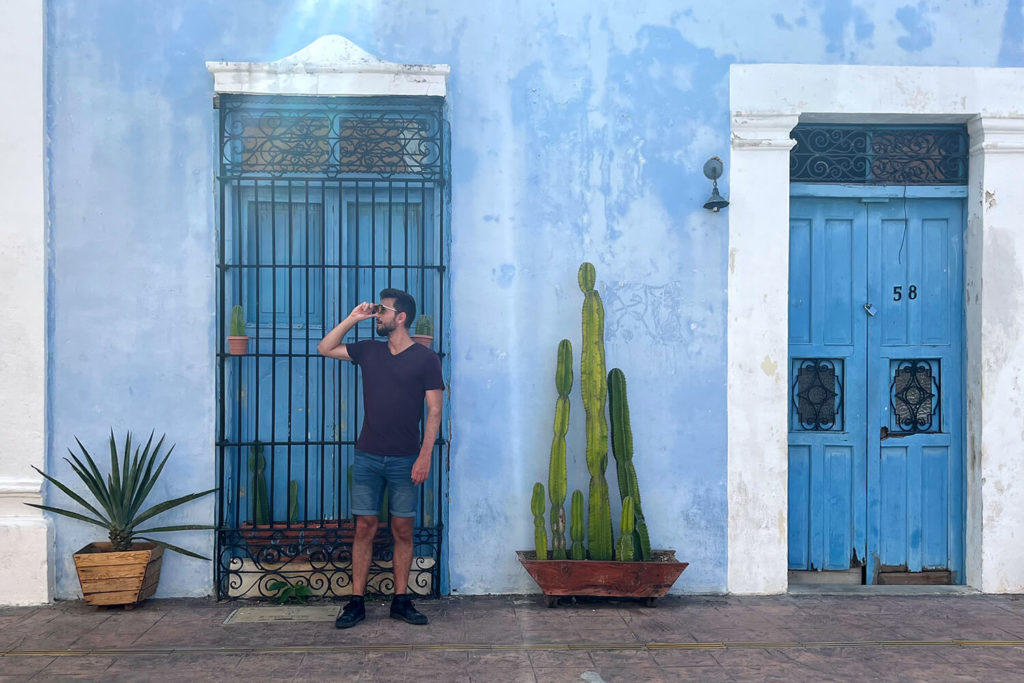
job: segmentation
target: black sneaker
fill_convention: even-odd
[[[390,610],[390,617],[396,619],[401,619],[411,624],[418,625],[424,625],[428,623],[428,618],[420,612],[416,610],[410,598],[406,595],[396,595],[393,600]]]
[[[340,629],[351,628],[364,619],[366,615],[364,602],[362,598],[353,597],[345,606],[340,614],[336,619],[335,626]]]

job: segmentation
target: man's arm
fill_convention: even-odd
[[[359,321],[377,317],[373,310],[372,304],[364,302],[357,305],[345,320],[340,323],[333,329],[318,343],[317,350],[322,355],[340,360],[347,361],[352,360],[347,351],[347,345],[341,342],[344,337]]]
[[[428,410],[424,427],[424,436],[419,455],[414,463],[412,470],[412,481],[417,485],[423,483],[429,475],[433,449],[440,426],[443,388],[425,391],[425,398]]]

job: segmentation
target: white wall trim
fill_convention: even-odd
[[[214,77],[214,90],[218,93],[341,96],[407,95],[412,96],[446,96],[450,67],[444,64],[416,65],[388,62],[375,57],[342,36],[327,34],[296,53],[277,61],[266,63],[211,61],[205,64]]]
[[[19,132],[0,141],[0,176],[5,180],[0,186],[0,311],[0,407],[0,563],[5,572],[0,588],[0,605],[26,605],[50,602],[53,588],[53,567],[49,557],[53,531],[40,510],[25,506],[25,502],[42,503],[41,483],[30,467],[46,468],[46,217],[45,213],[44,100],[45,0],[27,0],[5,6],[4,22],[0,23],[0,79],[4,83],[8,104],[0,112],[0,130]]]
[[[969,122],[971,152],[965,263],[967,458],[966,583],[987,592],[1024,591],[1024,566],[1019,562],[1017,529],[1024,528],[1024,443],[1019,416],[1024,413],[1024,398],[1016,386],[1024,372],[1024,236],[1018,218],[1024,214],[1024,191],[1018,180],[1024,173],[1024,118],[1018,106],[1024,99],[1024,69],[786,65],[732,65],[730,75],[731,150],[729,228],[728,397],[729,592],[775,593],[787,590],[787,414],[788,208],[788,132],[801,119],[858,122]]]

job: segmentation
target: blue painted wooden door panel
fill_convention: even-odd
[[[796,570],[842,570],[866,565],[866,582],[874,583],[880,570],[949,568],[961,582],[963,561],[962,264],[963,205],[956,199],[904,199],[794,198],[791,203],[789,335],[790,339],[789,534],[789,568]]]

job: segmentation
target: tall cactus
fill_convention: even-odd
[[[626,496],[622,502],[622,512],[620,528],[621,532],[616,551],[616,558],[620,561],[634,561],[634,542],[633,538],[634,528],[634,507],[632,497]]]
[[[562,339],[558,347],[555,381],[558,394],[555,407],[554,436],[551,448],[548,487],[548,494],[551,505],[550,513],[552,536],[552,559],[566,559],[564,502],[567,490],[566,455],[566,446],[565,437],[568,430],[570,409],[569,396],[573,381],[571,343],[566,339]]]
[[[582,313],[581,392],[586,415],[586,455],[587,467],[590,474],[588,530],[590,558],[597,560],[611,560],[613,552],[612,527],[608,486],[604,474],[607,466],[608,428],[605,415],[606,385],[604,343],[604,310],[600,295],[594,288],[597,273],[591,263],[585,262],[579,268],[578,281],[581,291],[585,294]]]
[[[571,516],[570,533],[572,540],[570,556],[572,560],[582,560],[586,559],[586,550],[584,544],[584,501],[582,492],[576,488],[573,493],[571,500]]]
[[[544,488],[542,483],[536,482],[534,486],[531,504],[531,509],[534,515],[536,559],[541,560],[547,560],[547,539],[545,527],[544,512],[545,508],[544,495]]]
[[[608,374],[608,390],[612,448],[616,462],[618,485],[621,498],[624,505],[627,497],[632,498],[635,516],[635,527],[633,533],[634,556],[647,562],[652,558],[648,530],[644,519],[636,474],[633,462],[633,443],[626,389],[626,381],[623,371],[614,367]]]

